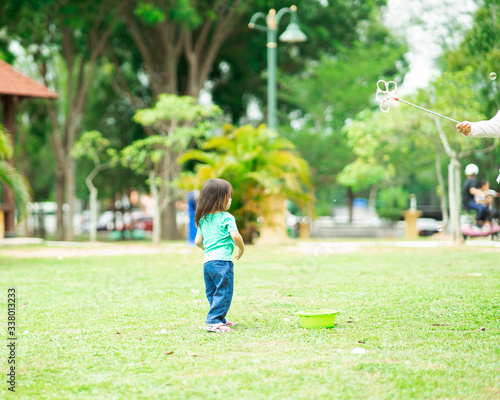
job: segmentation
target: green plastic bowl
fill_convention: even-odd
[[[317,328],[330,328],[334,327],[335,322],[335,318],[339,311],[336,311],[323,309],[323,310],[300,311],[296,313],[299,317],[300,321],[300,325],[304,328],[310,329]]]

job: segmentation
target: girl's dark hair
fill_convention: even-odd
[[[489,182],[485,179],[481,179],[480,181],[479,179],[478,188],[480,188]]]
[[[198,228],[201,219],[207,214],[226,211],[227,200],[232,196],[232,186],[228,181],[221,179],[208,179],[203,185],[200,194],[195,215],[195,223]]]

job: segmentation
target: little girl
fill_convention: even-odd
[[[236,259],[240,259],[244,252],[244,242],[237,229],[234,217],[230,213],[226,212],[230,207],[232,200],[232,186],[228,181],[221,179],[211,179],[205,182],[201,190],[195,215],[195,223],[198,228],[194,243],[204,251],[204,277],[206,289],[206,295],[210,305],[210,309],[207,316],[205,329],[212,332],[226,332],[231,331],[230,326],[236,325],[225,318],[231,305],[234,277],[232,257],[235,243],[239,249]]]

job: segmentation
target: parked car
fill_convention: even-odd
[[[417,229],[420,237],[421,236],[430,236],[438,232],[442,232],[442,228],[441,223],[436,220],[432,218],[418,218],[417,221]]]
[[[99,215],[97,223],[97,230],[100,231],[111,231],[115,229],[115,213],[116,215],[116,220],[121,220],[121,213],[117,212],[117,213],[112,212],[114,211],[105,211],[105,212],[100,215]]]
[[[138,229],[146,231],[152,231],[153,229],[153,217],[145,215],[146,216],[141,216],[136,218],[132,218],[132,220],[131,225],[132,229]]]

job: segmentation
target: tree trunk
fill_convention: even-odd
[[[463,241],[461,233],[460,220],[460,209],[461,211],[460,202],[461,195],[460,176],[460,165],[459,161],[456,157],[452,157],[448,166],[449,199],[450,211],[450,222],[452,239],[456,242]]]
[[[90,189],[90,228],[89,226],[90,240],[92,242],[96,242],[97,238],[97,215],[98,211],[97,202],[97,196],[98,192],[97,188],[93,187],[88,189]]]
[[[449,222],[448,210],[446,198],[446,194],[445,183],[441,168],[441,164],[439,152],[437,151],[437,147],[436,145],[435,161],[436,165],[436,169],[439,186],[441,188],[439,196],[440,196],[440,206],[442,214],[442,223],[443,231],[446,233]]]
[[[65,196],[67,204],[67,211],[65,229],[65,233],[64,237],[66,241],[74,241],[74,227],[73,220],[75,212],[75,199],[76,195],[75,176],[76,163],[74,159],[70,156],[68,156],[65,173]]]
[[[460,159],[475,154],[482,153],[484,154],[493,150],[497,144],[497,140],[491,145],[483,149],[477,150],[464,151],[460,152],[452,150],[444,132],[441,126],[440,118],[434,117],[434,121],[442,144],[446,154],[450,158],[450,162],[448,166],[449,196],[450,217],[452,237],[456,243],[465,243],[461,233],[460,221],[461,199]]]
[[[61,165],[56,165],[56,201],[57,205],[56,220],[56,240],[61,241],[64,239],[64,234],[65,230],[64,223],[64,214],[63,210],[64,202],[65,182],[65,178],[64,167]]]
[[[150,188],[151,194],[153,198],[154,203],[153,222],[152,242],[156,245],[160,244],[162,228],[161,209],[159,195],[158,190],[155,183],[155,174],[153,170],[149,174]]]
[[[162,186],[161,191],[163,195],[161,200],[166,199],[166,205],[164,209],[162,209],[162,239],[167,240],[176,240],[180,239],[180,235],[177,224],[177,211],[176,209],[177,193],[176,189],[171,186],[170,183],[177,178],[180,172],[180,167],[176,162],[178,155],[174,149],[171,146],[167,151],[165,158],[165,162],[161,164],[162,171],[160,173],[162,177]]]
[[[349,219],[349,223],[352,224],[353,220],[353,211],[354,193],[352,189],[352,188],[349,187],[347,188],[348,192],[348,201]]]
[[[138,50],[143,62],[144,69],[148,76],[152,96],[151,103],[155,102],[160,94],[166,92],[174,94],[181,93],[198,98],[201,90],[210,73],[213,64],[221,46],[244,14],[239,1],[229,1],[216,6],[217,17],[215,21],[211,18],[207,18],[196,31],[190,31],[185,27],[167,18],[162,22],[153,27],[147,25],[141,22],[134,13],[134,7],[124,7],[121,11],[130,34]],[[173,179],[177,178],[179,167],[171,163],[167,163],[158,174],[165,180],[160,189],[162,199],[165,194],[168,201],[162,213],[162,238],[169,240],[179,239],[179,233],[176,220],[176,191],[168,185]],[[178,71],[179,60],[183,53],[187,63],[187,81],[184,88],[179,88]],[[170,159],[175,164],[178,154],[172,151],[169,155]],[[127,91],[122,87],[117,87],[121,91]],[[127,97],[132,98],[132,94],[128,93]]]
[[[166,188],[168,199],[169,199],[164,210],[162,212],[162,238],[165,240],[179,240],[179,232],[176,219],[177,215],[175,193],[174,189],[169,186]]]
[[[374,185],[370,188],[369,194],[368,205],[368,209],[375,209],[376,203],[377,187],[378,186]]]

